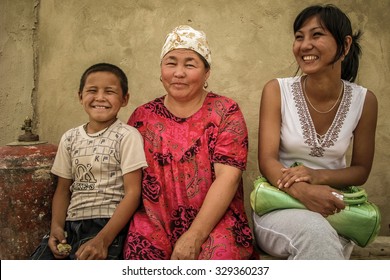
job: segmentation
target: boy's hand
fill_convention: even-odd
[[[77,260],[103,260],[107,258],[108,250],[108,246],[105,245],[103,240],[96,236],[92,239],[81,245],[75,254]]]
[[[58,249],[58,244],[66,244],[67,242],[66,238],[66,234],[63,229],[52,229],[49,236],[48,245],[56,259],[63,259],[69,256],[70,252],[71,251],[67,251],[61,252]]]

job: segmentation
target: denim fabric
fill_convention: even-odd
[[[75,253],[82,244],[95,237],[100,231],[107,223],[110,219],[102,218],[98,218],[96,219],[92,219],[77,221],[67,221],[65,224],[65,230],[67,233],[67,242],[72,246],[72,250],[70,254],[66,259],[71,260],[76,260]],[[125,226],[123,230],[119,233],[112,243],[108,249],[108,254],[107,259],[115,260],[122,259],[123,244],[127,233],[127,226]],[[55,258],[48,245],[49,235],[50,234],[46,234],[43,238],[40,244],[32,254],[29,259],[36,260],[54,260]]]

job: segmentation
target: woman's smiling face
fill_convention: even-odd
[[[206,68],[204,63],[197,53],[188,49],[176,49],[166,54],[162,60],[161,65],[161,76],[163,85],[169,95],[175,99],[183,101],[190,100],[197,96],[202,94],[204,85],[210,73]]]
[[[319,71],[324,71],[325,69],[329,69],[333,67],[337,49],[337,44],[332,34],[324,27],[315,15],[304,22],[302,26],[295,34],[295,39],[293,45],[293,52],[297,62],[302,71],[307,74],[315,73]],[[341,60],[334,63],[341,63]]]

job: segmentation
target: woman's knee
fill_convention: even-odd
[[[297,235],[301,236],[305,236],[307,238],[313,238],[317,240],[320,238],[325,238],[338,239],[338,235],[335,230],[324,217],[319,214],[314,212],[308,211],[312,213],[307,213],[302,219],[298,219],[300,224],[297,224]]]

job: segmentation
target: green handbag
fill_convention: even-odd
[[[379,209],[376,205],[368,201],[366,192],[363,188],[352,186],[343,190],[343,200],[346,205],[345,209],[335,214],[331,215],[326,218],[328,221],[339,234],[351,240],[359,246],[364,247],[371,243],[375,239],[379,232],[380,228],[381,217]],[[275,210],[296,208],[297,209],[306,209],[304,205],[299,201],[286,193],[273,186],[263,177],[258,177],[254,182],[254,188],[250,195],[250,201],[253,211],[260,216]]]

